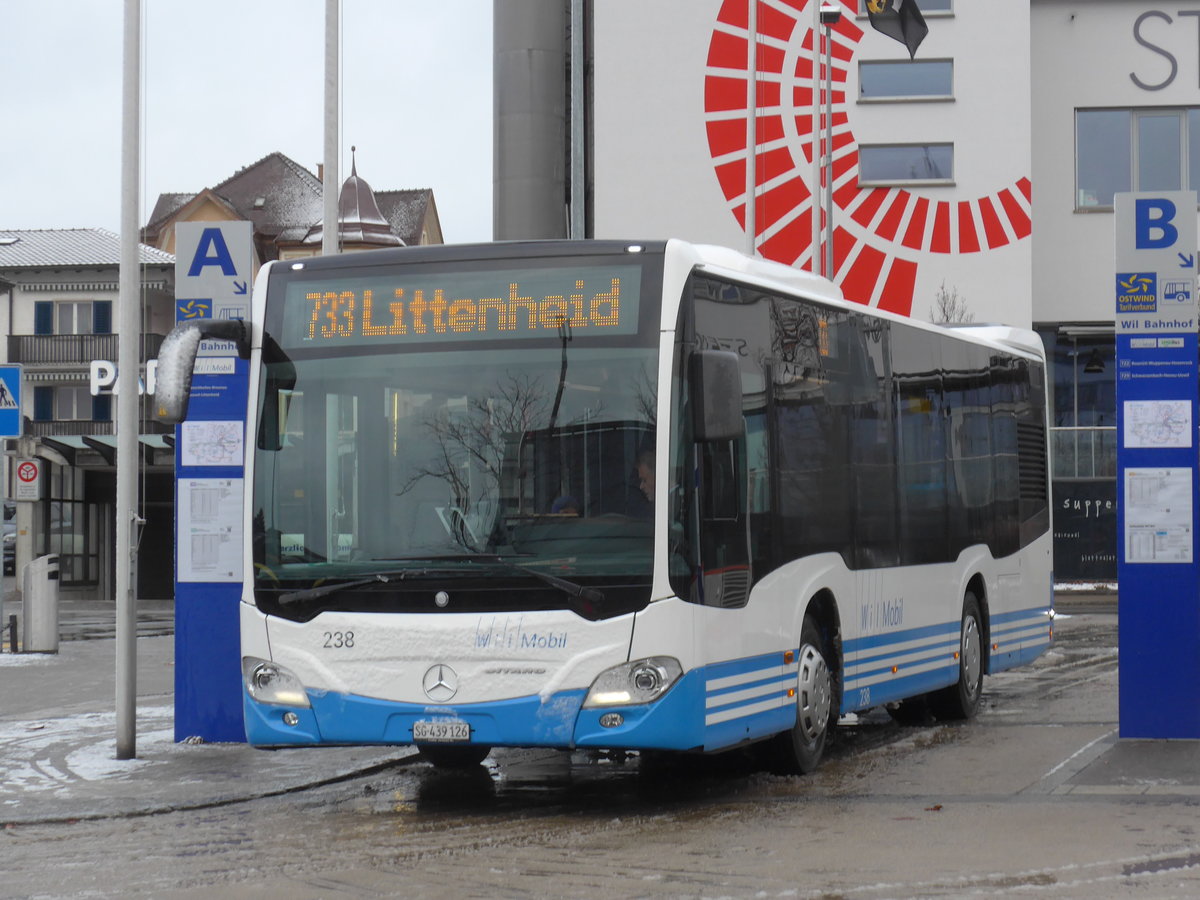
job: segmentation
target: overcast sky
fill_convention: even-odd
[[[141,225],[161,192],[194,192],[219,183],[240,169],[277,150],[315,173],[323,148],[324,0],[143,0],[143,127]],[[342,179],[350,172],[350,146],[356,144],[358,173],[376,189],[433,188],[447,243],[491,239],[492,151],[492,0],[342,0]],[[118,231],[120,212],[123,0],[0,0],[0,199],[0,229],[100,227]]]

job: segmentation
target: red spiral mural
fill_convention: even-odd
[[[847,119],[847,77],[864,32],[855,19],[858,0],[841,0],[845,15],[831,30],[831,143],[834,216],[834,279],[849,299],[906,315],[911,313],[920,255],[984,253],[1030,236],[1031,183],[1026,177],[979,198],[959,201],[933,200],[906,188],[858,186],[858,145]],[[813,256],[811,171],[814,151],[811,111],[814,91],[812,8],[806,0],[757,0],[755,219],[756,246],[764,257],[808,269]],[[706,132],[718,182],[740,226],[747,228],[749,0],[723,0],[709,45],[704,90]]]

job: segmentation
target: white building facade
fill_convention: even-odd
[[[592,233],[597,237],[678,237],[732,246],[803,268],[814,268],[813,204],[832,207],[833,277],[852,300],[924,319],[936,319],[938,302],[974,320],[1037,328],[1049,358],[1058,577],[1076,580],[1115,580],[1114,192],[1200,189],[1200,2],[1165,6],[1132,0],[969,2],[965,0],[918,0],[929,31],[912,60],[904,45],[870,28],[864,0],[840,0],[841,21],[829,26],[831,67],[821,47],[818,90],[831,83],[829,122],[820,96],[820,134],[831,133],[831,159],[813,170],[813,3],[808,0],[757,0],[752,24],[747,0],[609,0],[592,4],[590,162]],[[830,201],[814,194],[816,172],[833,185]],[[755,165],[747,164],[750,129],[757,135]],[[829,231],[822,212],[819,240]]]

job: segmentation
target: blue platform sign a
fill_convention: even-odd
[[[239,609],[244,579],[244,469],[248,363],[238,357],[234,342],[205,340],[195,364],[188,418],[176,430],[175,740],[244,741]],[[176,320],[248,318],[254,256],[250,222],[195,222],[176,225]]]
[[[1119,632],[1119,733],[1122,738],[1163,739],[1200,738],[1200,567],[1195,540],[1200,509],[1200,469],[1197,446],[1200,423],[1197,319],[1197,198],[1194,192],[1116,195],[1115,314],[1116,327]]]
[[[21,367],[16,365],[1,365],[0,370],[0,437],[19,437],[22,433],[21,398]]]

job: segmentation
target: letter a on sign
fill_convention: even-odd
[[[200,274],[203,268],[210,266],[219,266],[223,275],[228,276],[234,276],[238,274],[230,252],[220,229],[215,227],[204,229],[199,240],[188,274],[190,278]]]
[[[1176,213],[1176,205],[1166,198],[1140,198],[1135,201],[1135,249],[1166,249],[1175,245],[1178,239],[1178,230],[1171,223]]]

